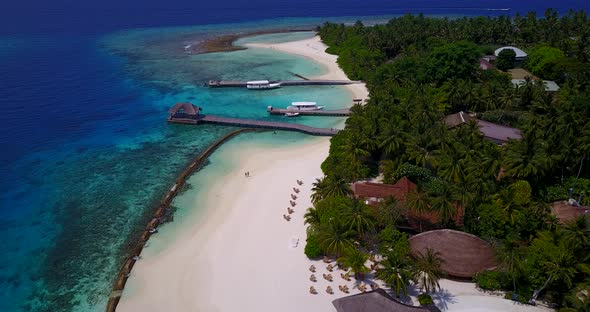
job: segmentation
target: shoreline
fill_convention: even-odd
[[[260,130],[246,128],[233,131],[227,134],[212,144],[203,152],[198,155],[179,175],[175,180],[174,184],[160,203],[147,224],[141,236],[132,249],[131,255],[127,259],[119,270],[107,303],[106,311],[115,311],[119,302],[127,281],[137,260],[151,236],[155,233],[153,230],[157,230],[158,226],[169,222],[169,216],[171,209],[171,203],[177,195],[182,194],[182,190],[187,180],[194,172],[199,170],[210,155],[223,144],[240,134],[248,132],[255,132]]]
[[[196,54],[203,54],[219,52],[230,52],[244,50],[248,47],[233,45],[236,41],[243,38],[261,35],[270,34],[313,31],[311,28],[295,28],[293,29],[287,29],[265,30],[249,32],[248,33],[223,35],[207,39],[198,45],[196,51],[191,48],[190,51]]]
[[[259,48],[270,49],[289,54],[303,57],[319,64],[326,69],[327,73],[312,78],[317,79],[350,80],[342,70],[337,63],[337,56],[325,52],[327,46],[322,42],[320,37],[317,35],[312,38],[303,40],[272,44],[262,43],[250,43],[244,44],[244,47],[251,48]],[[370,95],[364,83],[360,84],[346,85],[345,87],[351,95],[353,99],[360,99],[367,100]]]
[[[176,227],[167,226],[153,240],[154,246],[143,250],[143,260],[137,263],[122,296],[118,311],[160,311],[164,310],[183,311],[268,311],[272,310],[320,312],[333,311],[332,300],[359,293],[355,281],[348,282],[339,277],[343,271],[334,270],[334,283],[322,278],[322,273],[329,273],[321,260],[310,260],[304,254],[306,227],[303,216],[307,208],[311,206],[312,183],[323,175],[320,165],[328,155],[330,141],[326,138],[315,138],[295,146],[279,147],[248,142],[231,142],[223,146],[212,157],[213,167],[229,164],[231,169],[223,174],[211,175],[216,169],[206,168],[199,178],[211,178],[197,194],[180,196],[186,219],[175,221]],[[445,311],[475,311],[479,312],[504,311],[551,311],[542,307],[524,306],[491,294],[479,291],[474,284],[441,279],[442,291],[432,296],[435,303]],[[309,58],[323,66],[328,71],[320,77],[334,78],[344,74],[335,62],[336,56],[324,53],[325,47],[317,36],[311,39],[275,44],[246,44],[247,47],[272,49]],[[366,86],[357,89],[347,88],[352,96],[367,99]],[[311,282],[309,268],[313,263],[317,268],[317,282]],[[369,280],[361,282],[389,289],[381,280]],[[290,221],[285,221],[286,206],[295,209]],[[345,294],[335,288],[343,284],[349,287],[351,293]],[[314,286],[318,292],[317,296],[309,293],[309,286]],[[328,285],[335,289],[333,296],[325,292]],[[417,298],[412,294],[409,304],[418,305]],[[254,173],[248,179],[244,175],[245,171]],[[293,193],[293,187],[300,187],[300,193]],[[289,206],[292,195],[298,196]],[[303,180],[303,185],[296,184],[296,180]]]
[[[330,143],[329,138],[314,138],[308,142],[285,147],[259,146],[245,142],[224,144],[213,157],[217,158],[235,154],[240,155],[227,160],[233,168],[227,175],[217,177],[202,189],[198,201],[187,205],[202,209],[184,221],[175,221],[175,226],[166,226],[150,242],[158,247],[143,249],[142,260],[135,265],[118,307],[118,311],[195,310],[217,311],[250,310],[265,310],[269,307],[285,310],[284,301],[292,301],[291,312],[304,309],[322,311],[331,308],[331,301],[334,297],[309,295],[309,265],[316,262],[307,258],[303,252],[306,237],[303,216],[307,208],[311,206],[311,184],[323,175],[320,166],[328,154]],[[326,47],[317,36],[310,39],[263,46],[257,44],[244,47],[268,48],[310,59],[322,66],[327,71],[320,77],[326,79],[348,79],[335,62],[337,57],[324,52]],[[282,215],[286,214],[292,188],[297,186],[296,180],[304,180],[291,221],[287,222]],[[367,98],[366,88],[352,85],[345,87],[353,98]],[[241,290],[233,296],[241,300],[222,300],[228,287],[229,283]],[[263,302],[258,294],[259,290],[269,291],[267,285],[272,285],[273,302]],[[242,174],[247,171],[254,172],[253,178],[245,179]],[[176,200],[197,201],[188,194]],[[259,271],[259,267],[264,267],[266,272],[259,272],[254,279],[251,272]],[[297,247],[292,248],[294,239],[298,239]],[[277,285],[278,275],[284,280]],[[224,190],[236,190],[228,195]]]

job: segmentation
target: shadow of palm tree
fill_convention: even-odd
[[[455,297],[449,291],[445,289],[442,289],[437,292],[431,294],[431,296],[436,306],[443,311],[448,310],[448,304],[451,303],[456,303],[457,301]]]

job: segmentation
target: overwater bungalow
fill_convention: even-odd
[[[404,304],[396,300],[389,295],[382,289],[378,289],[368,292],[352,295],[334,300],[332,302],[337,312],[441,312],[435,305],[423,306],[413,306]]]
[[[168,122],[188,124],[196,124],[198,118],[199,112],[201,109],[197,106],[190,103],[176,103],[173,107],[169,109],[169,116],[167,120]]]
[[[410,237],[409,241],[411,253],[415,255],[421,254],[425,254],[427,249],[431,249],[439,254],[444,261],[440,268],[451,277],[462,279],[470,279],[478,272],[495,268],[497,265],[494,248],[487,242],[474,235],[468,233],[447,229],[435,230],[426,232]]]

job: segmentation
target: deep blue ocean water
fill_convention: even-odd
[[[325,20],[354,21],[360,16],[384,16],[419,12],[435,15],[491,15],[523,13],[531,10],[541,12],[551,5],[563,13],[569,8],[590,10],[590,3],[586,1],[467,1],[424,1],[346,0],[335,2],[312,0],[290,1],[251,0],[247,2],[232,0],[221,2],[169,1],[164,4],[153,1],[127,1],[123,4],[110,0],[88,4],[62,0],[43,3],[25,0],[3,4],[0,17],[0,218],[0,311],[44,311],[99,310],[104,308],[112,279],[131,242],[174,177],[191,158],[231,128],[214,126],[188,127],[165,124],[166,109],[176,101],[189,101],[203,105],[209,113],[252,118],[269,118],[264,111],[267,105],[285,106],[291,99],[314,100],[332,107],[341,106],[346,95],[341,88],[279,89],[263,95],[241,90],[209,90],[199,85],[210,79],[247,79],[253,77],[289,78],[291,70],[306,75],[316,75],[322,70],[308,61],[263,50],[250,50],[223,54],[189,55],[182,48],[211,36],[249,30],[317,25]],[[307,117],[297,122],[328,127],[335,122]],[[293,38],[310,34],[292,34]]]

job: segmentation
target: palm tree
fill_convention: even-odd
[[[443,277],[443,273],[440,266],[445,262],[440,256],[440,253],[436,252],[429,248],[428,247],[425,254],[420,253],[419,255],[415,257],[414,272],[414,282],[419,285],[420,289],[423,290],[427,294],[440,288],[439,280]]]
[[[566,301],[576,310],[574,311],[583,312],[590,312],[590,284],[583,283],[577,286],[570,294],[565,297]]]
[[[341,146],[342,154],[354,161],[363,161],[369,157],[371,153],[372,146],[374,143],[369,136],[361,134],[359,130],[359,132],[349,132],[345,135]]]
[[[318,240],[320,245],[325,252],[329,254],[335,255],[338,257],[342,256],[347,250],[354,248],[353,240],[354,233],[349,227],[336,220],[331,220],[325,225],[321,226],[318,232]]]
[[[413,212],[419,216],[431,210],[430,200],[427,194],[423,192],[419,192],[418,190],[414,190],[407,194],[406,200],[406,204],[409,210]],[[419,231],[422,232],[422,224],[420,216],[419,219]]]
[[[504,270],[512,280],[513,284],[513,290],[516,294],[516,280],[521,270],[523,259],[523,254],[522,249],[517,240],[513,237],[509,237],[501,243],[496,249],[496,255],[498,260],[500,264],[500,268]]]
[[[400,202],[394,197],[389,196],[379,203],[377,207],[378,213],[378,222],[381,227],[384,227],[390,225],[396,225],[402,216],[403,212],[402,210],[403,208]]]
[[[410,282],[413,276],[411,267],[407,257],[402,257],[392,254],[388,254],[380,263],[381,267],[376,270],[376,277],[382,280],[388,284],[398,297],[401,295],[407,296]]]
[[[392,157],[398,153],[402,149],[404,145],[403,134],[403,130],[399,128],[399,123],[392,120],[388,120],[385,122],[381,122],[380,124],[384,125],[384,129],[382,130],[381,135],[380,142],[378,146],[383,151],[385,155]]]
[[[343,223],[348,225],[350,229],[361,235],[367,232],[373,232],[375,224],[373,216],[371,211],[369,207],[362,202],[357,200],[354,200],[352,205],[348,206],[348,209],[342,212],[341,219]]]
[[[564,283],[568,288],[572,288],[573,279],[577,271],[574,265],[575,260],[570,252],[564,251],[556,254],[550,259],[543,262],[542,265],[547,275],[547,279],[540,289],[535,290],[531,299],[531,301],[535,301],[540,293],[551,283],[556,281],[560,281]]]
[[[544,174],[546,169],[548,168],[548,156],[546,152],[547,146],[546,142],[537,139],[533,133],[530,132],[525,134],[522,140],[509,142],[505,147],[504,160],[506,172],[506,175],[515,178],[523,179],[532,178],[536,178],[540,175]]]
[[[365,266],[365,264],[369,258],[368,255],[362,252],[356,248],[353,248],[346,251],[344,255],[336,260],[346,269],[350,269],[354,274],[355,279],[360,280],[364,279],[364,275],[371,270]]]
[[[439,214],[441,223],[445,225],[452,224],[457,214],[457,210],[455,206],[455,199],[457,195],[454,189],[451,185],[446,184],[442,184],[441,189],[436,196],[432,198],[432,210],[437,212]]]
[[[590,245],[590,224],[585,216],[581,216],[571,221],[566,224],[563,230],[564,237],[572,247],[576,250],[583,248]]]
[[[310,227],[315,228],[319,227],[319,226],[321,222],[321,213],[317,208],[312,207],[308,208],[304,216],[304,224],[308,224]]]
[[[350,189],[350,185],[343,179],[324,176],[323,178],[317,180],[311,185],[313,185],[312,189],[313,193],[311,197],[314,204],[321,200],[329,197],[342,196],[347,196],[352,194],[352,190]]]

